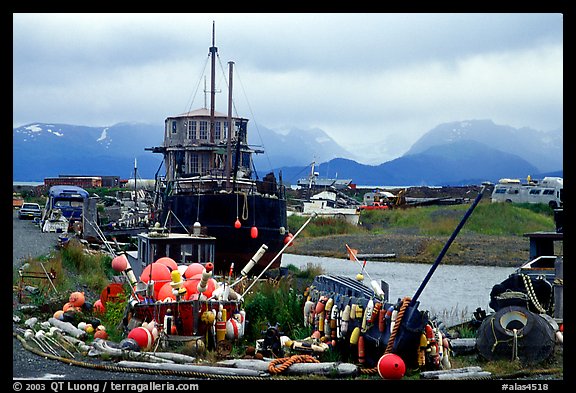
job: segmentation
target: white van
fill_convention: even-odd
[[[494,188],[491,198],[492,202],[530,203],[545,203],[553,209],[563,207],[563,178],[559,177],[544,177],[541,181],[528,179],[527,183],[523,183],[518,179],[500,179]]]

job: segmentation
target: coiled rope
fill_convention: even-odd
[[[293,355],[293,356],[275,359],[270,362],[268,367],[268,371],[272,374],[278,374],[283,372],[289,368],[292,365],[296,363],[320,363],[320,361],[311,355]]]

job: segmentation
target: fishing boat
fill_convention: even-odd
[[[353,225],[358,225],[360,217],[359,202],[342,192],[349,187],[353,179],[327,179],[319,178],[319,174],[314,170],[316,162],[312,162],[309,176],[307,180],[302,179],[298,180],[300,191],[302,198],[299,199],[300,203],[290,214],[300,215],[309,217],[313,214],[323,217],[342,219]]]
[[[239,269],[264,243],[268,250],[253,271],[257,273],[271,262],[290,236],[287,221],[285,187],[272,171],[260,179],[253,166],[252,155],[265,152],[261,149],[248,146],[248,119],[232,114],[233,62],[229,62],[228,95],[228,115],[215,111],[215,67],[218,50],[214,43],[214,30],[213,26],[212,45],[209,49],[211,64],[210,106],[165,118],[164,143],[160,146],[146,149],[164,156],[165,176],[157,175],[155,215],[162,226],[175,233],[190,233],[195,228],[200,228],[203,234],[216,238],[216,252],[213,262],[216,273],[226,272],[233,262]],[[281,264],[281,257],[277,257],[270,269],[278,268]]]

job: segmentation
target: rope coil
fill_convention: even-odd
[[[289,368],[292,365],[296,363],[320,363],[320,361],[311,355],[293,355],[293,356],[275,359],[270,362],[268,367],[268,371],[272,374],[278,374],[283,372]]]

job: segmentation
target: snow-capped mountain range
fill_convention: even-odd
[[[534,177],[541,173],[563,171],[563,129],[547,132],[542,132],[527,128],[516,129],[512,127],[494,124],[491,120],[468,120],[441,124],[425,133],[402,157],[376,165],[364,165],[352,160],[355,156],[339,145],[325,131],[318,129],[307,130],[295,129],[280,133],[260,125],[252,126],[249,137],[250,145],[263,147],[267,154],[254,156],[254,166],[262,178],[266,172],[282,170],[284,182],[293,183],[308,174],[310,161],[315,161],[321,176],[351,178],[358,184],[409,184],[438,185],[476,182],[484,180],[497,181],[499,177],[524,177],[529,174]],[[62,124],[35,123],[13,128],[13,181],[42,181],[46,177],[62,175],[112,175],[128,178],[133,176],[135,158],[138,164],[138,175],[143,178],[153,178],[158,171],[163,175],[162,156],[145,149],[162,145],[163,124],[121,123],[107,127],[92,127]]]

